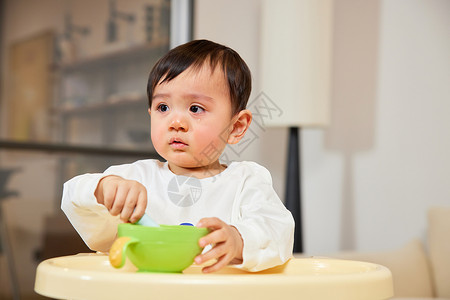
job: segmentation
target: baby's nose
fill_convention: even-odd
[[[170,129],[178,131],[187,131],[188,129],[188,123],[186,119],[179,115],[175,115],[170,124]]]

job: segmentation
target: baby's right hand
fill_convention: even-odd
[[[120,215],[120,219],[124,222],[136,223],[143,215],[147,205],[147,192],[145,187],[139,182],[132,180],[128,180],[118,176],[111,175],[105,177],[100,180],[94,193],[98,203],[102,204],[107,208],[111,215],[115,216]]]

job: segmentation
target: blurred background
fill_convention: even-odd
[[[172,38],[187,29],[188,39],[206,38],[233,47],[249,65],[253,75],[253,90],[249,103],[258,103],[267,95],[277,105],[281,121],[297,98],[280,101],[263,85],[264,55],[261,37],[270,18],[263,14],[263,0],[196,0],[192,1],[144,0],[64,0],[0,0],[0,73],[0,221],[9,240],[0,245],[0,299],[13,299],[15,284],[10,272],[16,275],[21,299],[41,299],[33,290],[35,271],[39,262],[46,258],[89,251],[59,209],[63,182],[77,174],[102,171],[109,165],[158,156],[151,145],[146,95],[147,76],[155,61],[178,42]],[[450,204],[450,5],[448,0],[335,0],[332,4],[328,20],[331,25],[329,64],[329,99],[326,110],[328,120],[324,126],[301,128],[301,173],[302,215],[304,254],[317,255],[346,250],[375,251],[396,248],[413,238],[426,239],[426,212],[429,207]],[[247,138],[239,147],[226,149],[223,160],[252,160],[264,165],[271,171],[275,188],[281,198],[285,198],[288,133],[288,126],[263,124],[255,119]],[[188,20],[188,25],[177,27],[172,24],[174,16]],[[173,14],[177,6],[185,9]],[[287,79],[279,74],[280,83]]]

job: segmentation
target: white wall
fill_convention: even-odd
[[[396,248],[414,237],[425,239],[427,207],[438,205],[450,205],[450,84],[450,2],[446,0],[413,0],[379,1],[335,0],[334,17],[333,85],[331,115],[332,123],[326,130],[306,129],[302,130],[303,199],[306,252],[310,254],[328,253],[345,249],[376,250]],[[265,88],[258,85],[259,54],[260,1],[196,0],[194,38],[208,38],[228,45],[238,51],[247,62],[254,75],[254,95]],[[277,191],[283,196],[284,165],[287,137],[283,129],[266,129],[259,137],[239,158],[257,160],[271,170]]]

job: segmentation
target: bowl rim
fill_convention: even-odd
[[[158,227],[151,227],[137,224],[127,223],[122,223],[118,225],[117,236],[124,236],[136,234],[182,234],[199,236],[200,237],[206,235],[210,230],[206,228],[192,226],[174,225],[161,225]]]

